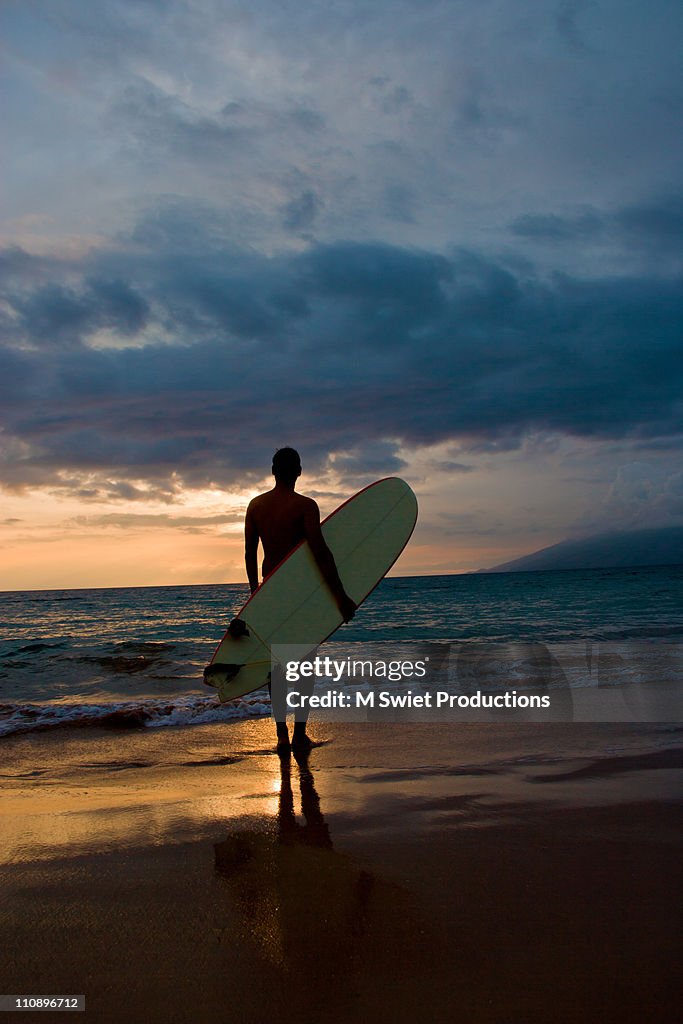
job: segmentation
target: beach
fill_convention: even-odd
[[[102,1021],[287,1021],[310,1017],[323,1021],[670,1021],[678,1008],[682,733],[677,726],[550,724],[320,724],[315,732],[325,743],[304,760],[274,755],[271,721],[253,720],[174,729],[117,730],[68,728],[8,737],[3,741],[1,862],[2,992],[20,994],[85,994],[87,1019]]]

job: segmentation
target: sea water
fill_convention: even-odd
[[[249,595],[245,585],[215,585],[16,592],[0,593],[0,736],[66,725],[133,727],[183,726],[269,714],[270,708],[265,690],[221,706],[201,676],[228,624]],[[454,652],[477,645],[496,644],[511,650],[525,644],[545,644],[556,654],[566,649],[569,685],[581,686],[590,678],[592,657],[598,648],[614,652],[614,684],[637,668],[641,677],[678,673],[683,647],[683,566],[390,578],[383,581],[359,610],[354,621],[338,631],[324,649],[343,658],[353,653],[418,649]],[[511,661],[502,665],[513,677],[523,671]]]

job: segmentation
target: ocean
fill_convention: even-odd
[[[268,715],[271,708],[264,690],[221,706],[201,677],[229,621],[248,597],[247,585],[200,585],[0,593],[0,736],[75,725],[120,728],[180,727]],[[352,623],[342,628],[325,647],[325,652],[345,656],[351,651],[432,650],[452,653],[488,644],[512,653],[501,669],[522,685],[525,663],[519,652],[541,643],[563,660],[570,687],[596,685],[592,664],[596,651],[609,652],[601,664],[610,666],[610,686],[633,678],[681,680],[683,625],[683,566],[434,576],[385,579],[367,600]]]

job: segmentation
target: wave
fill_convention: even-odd
[[[224,704],[217,703],[214,697],[180,697],[173,700],[136,700],[117,703],[87,704],[0,704],[0,737],[42,730],[69,727],[94,727],[116,729],[147,728],[199,725],[265,716],[270,714],[270,702],[258,693]]]
[[[200,681],[203,668],[210,658],[215,644],[181,641],[138,641],[83,643],[69,636],[62,638],[49,637],[31,642],[14,639],[0,639],[0,699],[6,702],[46,704],[64,698],[88,703],[121,699],[174,698],[187,693],[189,689],[201,691]]]
[[[683,636],[683,624],[663,625],[653,625],[634,626],[612,631],[603,631],[598,638],[606,641],[619,640],[660,640],[668,638],[675,638]]]
[[[8,645],[9,649],[5,651],[0,651],[0,658],[13,656],[19,654],[34,654],[49,650],[63,649],[67,645],[67,640],[59,640],[51,642],[38,642],[26,644],[18,647],[13,647],[11,640]]]

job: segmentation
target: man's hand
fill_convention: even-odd
[[[237,639],[241,637],[250,635],[247,626],[246,622],[238,617],[233,618],[228,627],[228,632],[232,638]]]
[[[344,592],[337,600],[337,605],[345,623],[348,623],[354,617],[357,606],[355,602]]]

